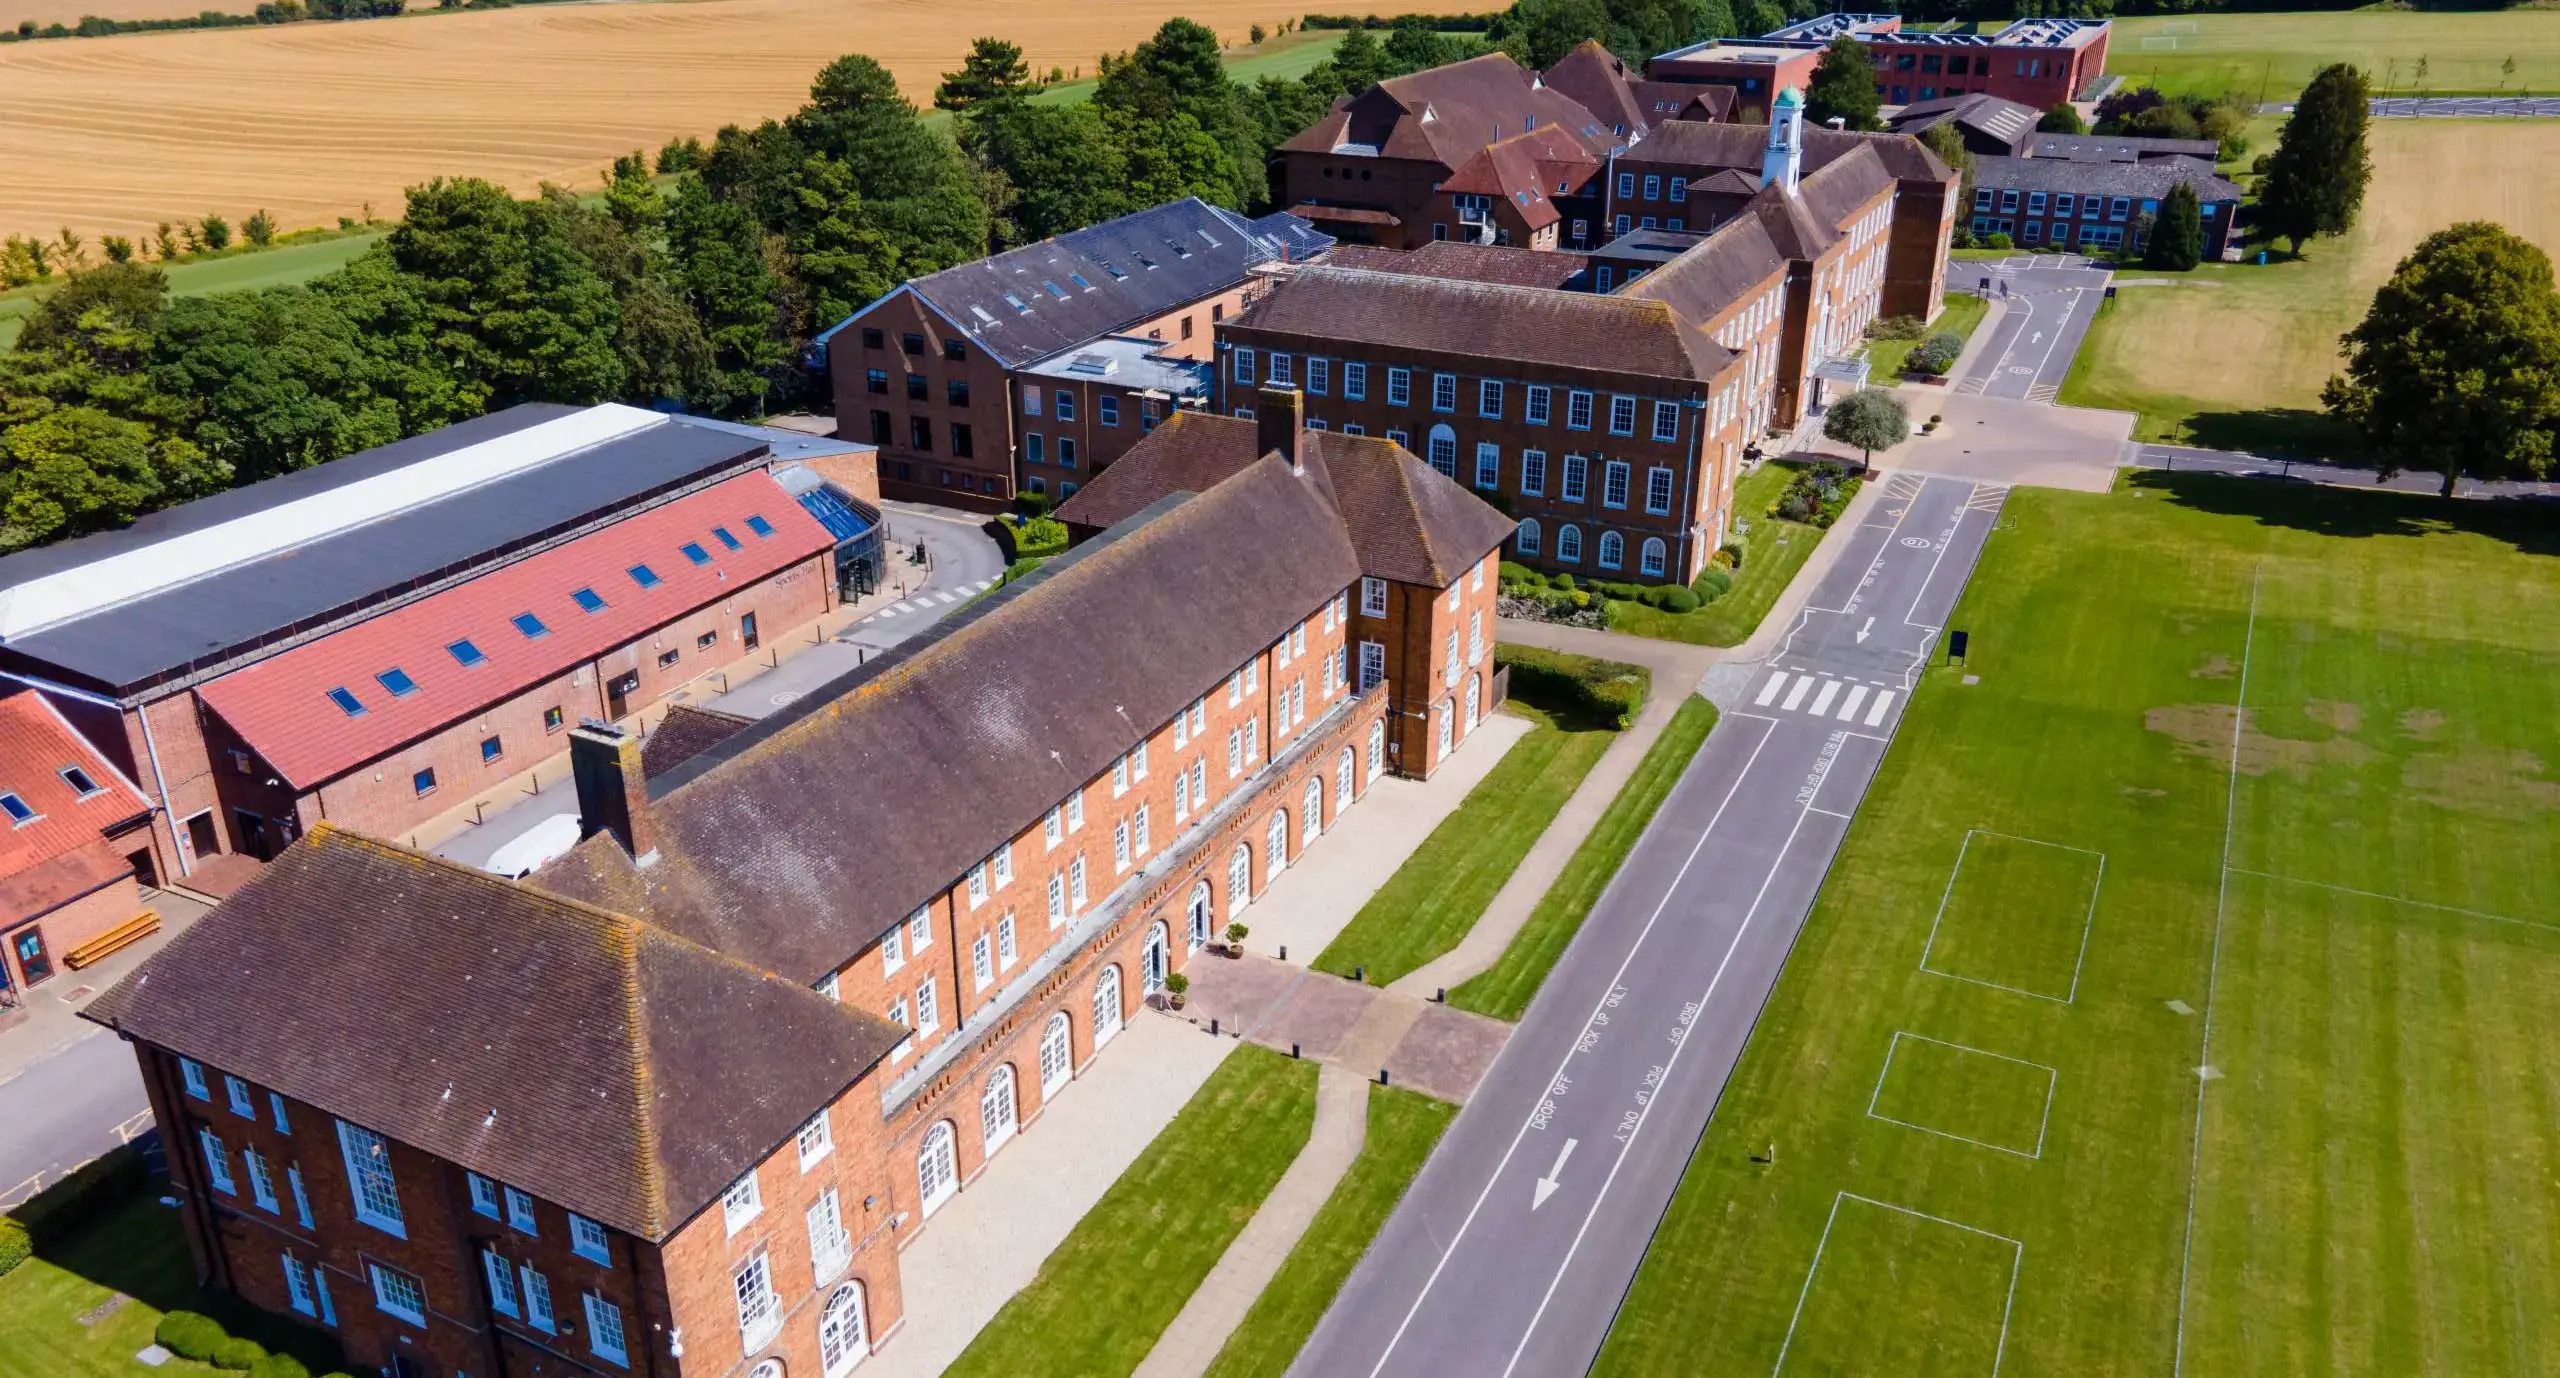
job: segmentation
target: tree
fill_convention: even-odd
[[[2039,132],[2069,135],[2082,135],[2088,133],[2088,127],[2076,108],[2068,102],[2058,102],[2043,111],[2036,127]]]
[[[1867,131],[1879,128],[1878,115],[1881,101],[1875,80],[1873,59],[1868,47],[1845,35],[1832,41],[1825,50],[1806,89],[1806,121],[1824,125],[1838,118],[1849,131]]]
[[[1736,16],[1741,22],[1741,28],[1752,34],[1765,34],[1785,26],[1787,22],[1787,11],[1773,0],[1746,0],[1736,11]]]
[[[1026,99],[1039,89],[1019,46],[990,36],[975,39],[960,71],[945,74],[934,95],[935,107],[960,114],[984,107],[1010,107]]]
[[[784,289],[766,257],[763,230],[743,205],[713,198],[697,177],[681,179],[665,220],[665,279],[681,293],[681,303],[697,323],[708,350],[705,366],[684,379],[683,391],[674,394],[693,406],[712,411],[733,411],[759,402],[766,393],[768,374],[793,356],[783,308]]]
[[[486,180],[438,180],[409,189],[406,216],[385,242],[397,266],[418,278],[438,349],[445,353],[479,405],[495,408],[532,400],[591,403],[616,395],[624,379],[614,344],[619,323],[614,292],[589,259],[573,248],[561,217],[539,203],[520,202]]]
[[[1014,188],[1013,220],[1016,234],[1024,241],[1045,238],[1119,215],[1131,208],[1126,153],[1103,113],[1089,103],[1069,105],[1027,105],[983,118],[981,157]]]
[[[1487,35],[1493,44],[1525,66],[1538,70],[1550,66],[1580,43],[1595,39],[1607,41],[1614,25],[1607,7],[1601,0],[1519,0],[1497,16]]]
[[[1905,441],[1909,434],[1908,414],[1901,400],[1890,391],[1873,387],[1859,390],[1831,404],[1825,415],[1823,433],[1827,438],[1859,448],[1870,462],[1875,450],[1888,449]]]
[[[2205,249],[2198,197],[2191,183],[2182,180],[2175,184],[2163,198],[2147,239],[2144,252],[2145,267],[2176,271],[2192,269],[2204,258]]]
[[[2359,428],[2380,463],[2384,478],[2403,469],[2436,471],[2448,496],[2463,475],[2485,480],[2548,477],[2552,471],[2554,430],[2560,427],[2560,296],[2555,296],[2552,263],[2542,250],[2492,223],[2465,222],[2427,236],[2377,292],[2366,317],[2341,340],[2346,372],[2330,379],[2322,394],[2329,411]]]
[[[2283,127],[2266,176],[2259,189],[2259,218],[2270,234],[2290,240],[2296,253],[2313,236],[2340,234],[2351,227],[2359,211],[2371,171],[2367,151],[2368,85],[2362,73],[2348,64],[2332,64],[2316,74]]]
[[[152,427],[85,406],[51,408],[27,420],[0,427],[0,549],[15,549],[59,537],[125,525],[149,510],[216,488],[224,476],[187,440],[157,433]]]
[[[1214,33],[1192,20],[1177,18],[1166,21],[1154,35],[1127,54],[1105,56],[1093,101],[1108,114],[1117,110],[1142,127],[1185,113],[1220,146],[1233,170],[1227,177],[1236,191],[1229,204],[1239,209],[1264,201],[1268,188],[1264,165],[1269,148],[1248,94],[1227,76]]]
[[[261,248],[271,246],[276,232],[275,222],[270,214],[262,207],[245,220],[242,228],[245,236],[251,245]]]
[[[232,230],[227,220],[218,214],[209,214],[202,218],[198,227],[203,245],[208,251],[219,252],[227,248],[231,239]]]
[[[1951,121],[1942,121],[1928,127],[1920,134],[1921,142],[1952,170],[1960,174],[1957,205],[1968,207],[1972,205],[1974,182],[1977,166],[1975,156],[1964,143],[1960,132]]]

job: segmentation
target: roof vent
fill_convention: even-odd
[[[1097,353],[1084,353],[1076,356],[1069,364],[1069,372],[1099,376],[1109,376],[1117,372],[1118,361],[1106,355]]]

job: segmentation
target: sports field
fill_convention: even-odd
[[[2060,397],[2065,403],[2138,412],[2137,438],[2308,456],[2333,452],[2344,440],[2320,413],[2319,388],[2338,368],[2337,341],[2369,308],[2373,292],[2425,234],[2462,220],[2490,219],[2560,254],[2560,121],[2456,121],[2385,119],[2371,122],[2369,139],[2374,172],[2362,219],[2346,237],[2312,242],[2303,261],[2208,266],[2164,276],[2130,269],[2119,276],[2130,284],[2166,281],[2169,285],[2126,285],[2096,319]],[[2255,144],[2273,149],[2272,127]]]
[[[2560,544],[2545,513],[2177,474],[2104,497],[2018,488],[1951,625],[1972,632],[1971,664],[1930,669],[1604,1349],[1602,1374],[2531,1374],[2560,1348],[2560,909]]]
[[[378,214],[396,215],[404,188],[435,175],[481,175],[528,194],[543,180],[588,187],[615,155],[788,113],[805,101],[812,77],[834,56],[865,52],[889,66],[911,98],[927,103],[940,73],[957,67],[973,36],[996,35],[1021,44],[1034,68],[1094,71],[1098,54],[1130,48],[1171,16],[1187,14],[1241,45],[1253,23],[1275,26],[1298,11],[1253,0],[1097,0],[1064,7],[1007,0],[695,0],[691,3],[561,4],[375,20],[33,42],[0,46],[0,231],[145,234],[153,224],[219,211],[235,221],[263,206],[287,229],[333,223],[371,203]],[[1305,68],[1338,35],[1308,34],[1230,57],[1239,78]],[[1417,0],[1418,10],[1464,9],[1463,0]]]
[[[2255,100],[2291,100],[2321,66],[2344,60],[2365,69],[2380,93],[2388,80],[2390,94],[2551,94],[2560,91],[2560,10],[2520,9],[2488,11],[2376,9],[2329,12],[2130,17],[2115,20],[2108,55],[2108,72],[2174,92],[2216,95],[2234,91]],[[2421,56],[2428,61],[2423,78],[2415,68]],[[2511,56],[2516,70],[2503,70]]]

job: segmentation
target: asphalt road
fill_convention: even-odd
[[[1959,260],[1948,267],[1948,283],[1968,291],[1981,291],[1984,280],[1990,284],[1988,296],[2007,305],[1983,347],[1953,384],[1958,391],[1995,397],[2046,402],[2054,400],[2103,297],[2109,274],[2077,256],[2043,255],[2001,261]]]
[[[1834,537],[1851,542],[1783,647],[1724,715],[1552,974],[1515,1033],[1290,1370],[1301,1378],[1582,1374],[1593,1360],[1891,736],[1913,679],[1970,572],[2007,489],[1955,479],[1896,476],[1871,522]]]
[[[2420,118],[2547,117],[2560,116],[2560,96],[2380,96],[2369,99],[2369,115],[2378,118]],[[2259,105],[2260,113],[2289,114],[2294,108],[2293,102],[2270,102]]]
[[[59,1051],[0,1083],[0,1207],[12,1206],[38,1186],[49,1183],[121,1143],[120,1124],[138,1129],[148,1126],[148,1101],[130,1045],[102,1028],[83,1026],[87,1031]]]
[[[2159,444],[2140,444],[2130,447],[2126,462],[2133,467],[2185,472],[2206,471],[2241,477],[2254,477],[2377,489],[2414,494],[2436,495],[2442,492],[2442,476],[2430,471],[2407,471],[2379,480],[2375,471],[2272,456]],[[2458,481],[2455,496],[2482,498],[2538,497],[2560,499],[2560,482],[2512,481],[2484,482],[2464,477]]]

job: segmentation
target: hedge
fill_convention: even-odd
[[[138,1153],[127,1144],[78,1169],[0,1217],[0,1276],[4,1276],[26,1261],[38,1247],[73,1230],[147,1185],[149,1175]]]
[[[290,1355],[279,1353],[270,1353],[248,1368],[250,1378],[311,1378],[310,1371],[302,1361]]]
[[[1511,643],[1496,643],[1496,666],[1510,670],[1509,691],[1512,696],[1555,711],[1586,717],[1619,730],[1632,725],[1649,692],[1650,672],[1640,666]]]
[[[153,1336],[161,1347],[182,1358],[203,1362],[211,1362],[230,1338],[218,1322],[202,1314],[185,1311],[172,1311],[162,1316]]]
[[[1069,541],[1067,527],[1055,518],[1040,515],[1020,520],[1009,516],[995,524],[1009,550],[1007,554],[1008,563],[1028,559],[1048,558],[1065,552]]]
[[[5,1276],[33,1255],[33,1243],[25,1226],[13,1219],[0,1216],[0,1276]]]
[[[245,1373],[268,1356],[264,1347],[254,1340],[243,1337],[229,1337],[214,1346],[210,1361],[217,1369]]]

